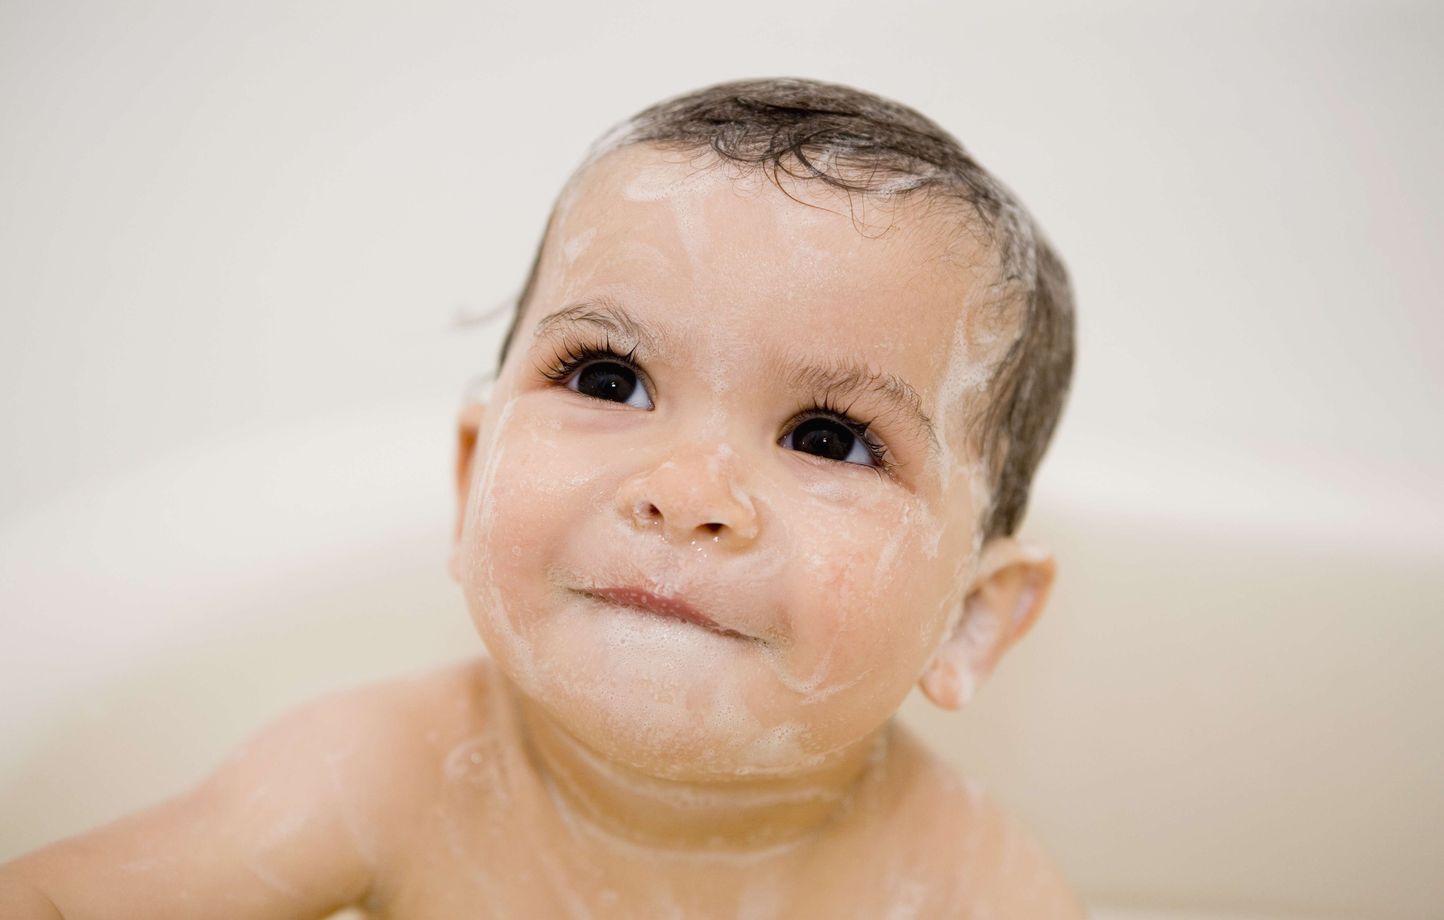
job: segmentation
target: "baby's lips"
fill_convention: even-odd
[[[683,597],[674,595],[663,595],[635,585],[597,587],[578,589],[580,593],[592,598],[619,605],[689,622],[726,636],[748,639],[753,637],[722,625],[698,607]]]

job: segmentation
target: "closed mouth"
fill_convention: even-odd
[[[730,637],[748,639],[750,636],[722,626],[680,598],[661,596],[642,588],[630,587],[577,590],[584,596],[608,603],[684,621]]]

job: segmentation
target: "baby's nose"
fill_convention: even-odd
[[[735,454],[723,447],[704,450],[693,447],[675,452],[661,464],[630,477],[617,492],[617,508],[623,518],[641,529],[660,529],[670,539],[680,543],[703,540],[738,546],[749,544],[757,538],[760,528],[755,504],[742,488],[735,475]]]

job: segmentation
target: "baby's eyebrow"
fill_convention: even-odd
[[[533,334],[534,342],[552,333],[556,327],[570,323],[579,323],[593,325],[620,338],[624,338],[641,344],[647,350],[658,351],[658,338],[645,325],[631,317],[624,308],[609,298],[601,297],[577,303],[545,317],[538,322]]]
[[[902,417],[913,422],[926,437],[930,451],[936,454],[940,449],[933,421],[923,409],[922,400],[917,391],[902,378],[890,373],[870,370],[854,360],[838,358],[824,364],[801,364],[776,357],[774,362],[788,367],[784,382],[791,388],[837,396],[870,394],[886,403]],[[534,330],[533,341],[540,340],[564,324],[577,323],[593,325],[616,337],[640,344],[645,351],[658,352],[659,336],[610,298],[598,297],[574,304],[541,319]]]
[[[785,380],[790,388],[819,391],[831,395],[870,394],[886,403],[901,416],[917,425],[926,438],[930,451],[936,454],[940,449],[933,420],[922,408],[922,399],[916,390],[903,379],[893,374],[871,370],[851,359],[835,359],[825,365],[791,365]]]

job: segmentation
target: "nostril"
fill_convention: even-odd
[[[712,522],[701,525],[705,530],[714,536],[719,533],[724,525],[720,523]]]

